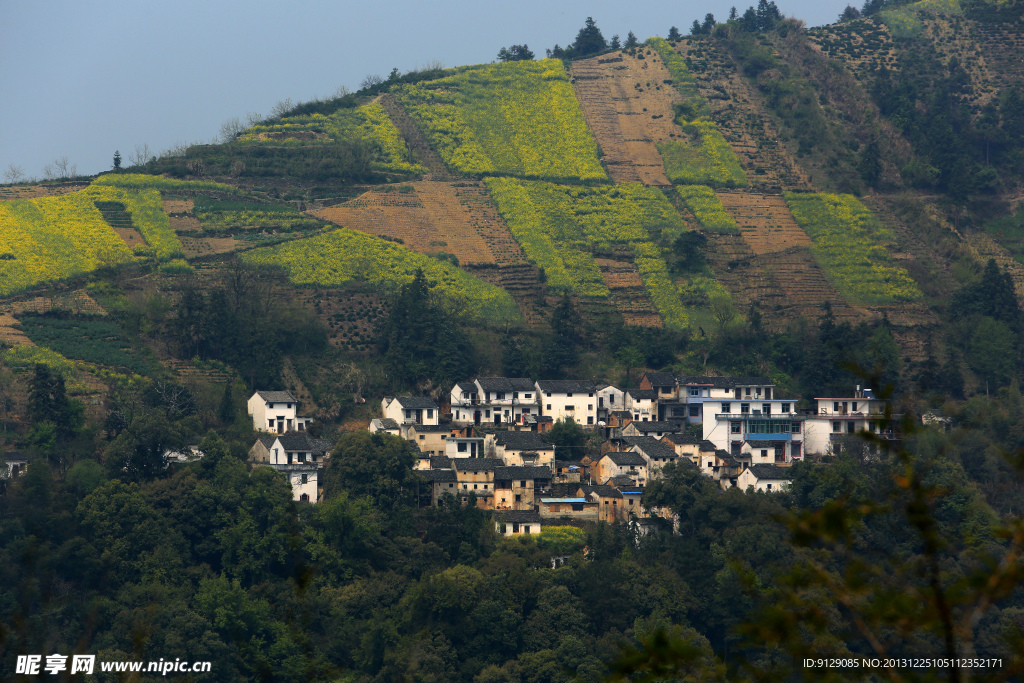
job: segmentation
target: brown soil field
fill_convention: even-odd
[[[604,257],[595,259],[607,286],[610,290],[608,304],[622,314],[627,325],[655,327],[663,327],[663,322],[643,284],[642,279],[627,248],[617,246],[613,252]]]
[[[17,326],[19,322],[15,317],[9,314],[3,313],[0,316],[0,342],[12,346],[26,345],[27,346],[36,346]]]
[[[652,52],[643,59],[620,53],[573,62],[571,71],[573,87],[587,122],[604,154],[603,161],[613,182],[641,182],[648,185],[670,185],[656,143],[669,140],[683,135],[681,128],[675,123],[673,105],[681,101],[678,91],[669,82],[671,75],[658,55]]]
[[[61,311],[79,315],[107,316],[107,312],[84,290],[79,289],[69,292],[54,293],[50,296],[35,296],[8,302],[4,307],[5,311],[16,316],[26,313],[46,313],[56,311]]]
[[[192,199],[176,199],[172,200],[166,199],[163,202],[163,208],[164,212],[170,215],[191,213],[194,207],[194,203]]]
[[[214,254],[232,252],[239,248],[245,242],[240,242],[233,237],[222,237],[218,238],[210,237],[196,237],[180,236],[179,238],[182,244],[186,257],[189,258]]]
[[[809,177],[779,140],[779,134],[766,110],[761,104],[761,95],[743,79],[729,56],[709,41],[684,39],[676,43],[676,50],[694,64],[693,72],[700,91],[709,101],[713,119],[724,137],[736,153],[753,189],[774,193],[787,189],[811,189]]]
[[[450,172],[440,157],[433,149],[399,102],[389,95],[385,94],[375,100],[381,104],[396,127],[405,139],[413,155],[419,163],[428,169],[427,179],[440,180],[453,180],[458,176]]]
[[[59,196],[64,194],[81,190],[87,187],[88,183],[66,183],[68,184],[50,185],[35,185],[4,187],[0,188],[0,201],[18,199],[28,199],[52,196]]]
[[[754,254],[764,254],[782,251],[794,246],[811,247],[812,241],[796,222],[782,196],[750,193],[746,192],[724,192],[720,191],[716,193],[727,213],[736,221],[745,240],[749,245]]]
[[[177,232],[195,232],[202,231],[202,227],[198,219],[190,216],[168,216],[171,229]]]
[[[114,230],[129,247],[142,246],[146,246],[146,241],[138,230],[134,228],[113,228]]]
[[[421,181],[371,190],[348,202],[311,212],[314,216],[330,222],[378,236],[401,239],[406,247],[422,253],[446,252],[455,255],[461,264],[511,264],[525,261],[524,255],[499,214],[482,183],[467,181],[452,183],[429,181]]]

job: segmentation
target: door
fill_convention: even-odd
[[[478,426],[481,424],[481,411],[477,410],[475,411],[474,412],[474,424]]]

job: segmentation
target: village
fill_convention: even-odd
[[[534,534],[556,519],[646,525],[655,518],[672,519],[671,511],[643,506],[642,499],[647,484],[661,477],[667,464],[690,468],[715,481],[723,488],[772,492],[784,491],[791,481],[788,468],[795,462],[833,454],[846,442],[867,431],[881,439],[894,439],[893,416],[871,389],[855,386],[849,396],[815,398],[813,409],[797,410],[797,399],[779,397],[771,380],[763,377],[680,377],[668,372],[647,372],[636,388],[623,389],[586,380],[540,380],[494,377],[456,383],[445,406],[428,397],[383,397],[380,417],[370,420],[369,432],[397,436],[411,443],[419,454],[414,468],[429,490],[433,506],[449,495],[456,501],[495,511],[495,527],[504,535]],[[322,472],[329,461],[333,442],[309,435],[310,418],[300,415],[299,403],[289,391],[256,391],[248,402],[248,411],[260,436],[250,451],[250,462],[286,473],[296,501],[316,503],[322,494]],[[547,435],[559,421],[571,421],[601,442],[598,454],[561,453]]]

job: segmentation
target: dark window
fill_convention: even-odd
[[[521,494],[516,494],[515,497],[515,501],[517,502],[521,502],[522,498]]]
[[[583,511],[584,507],[582,503],[572,503],[571,506],[573,511]]]
[[[782,403],[781,406],[781,412],[784,413],[789,413],[790,411],[790,404],[788,403]]]
[[[699,416],[699,406],[695,405],[691,405],[689,408],[689,417],[695,417]]]
[[[731,411],[731,404],[729,403],[722,403],[721,405],[721,409],[722,413],[730,413]]]
[[[741,422],[731,422],[731,433],[736,434],[741,434]]]

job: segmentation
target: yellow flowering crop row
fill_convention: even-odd
[[[161,194],[157,189],[130,190],[109,186],[98,186],[94,184],[79,193],[96,201],[117,201],[124,204],[135,225],[160,261],[183,257],[183,248],[177,235],[170,226],[167,214],[163,210]]]
[[[504,175],[545,180],[602,182],[608,179],[599,162],[597,145],[589,131],[562,65],[558,60],[520,61],[461,68],[442,79],[399,87],[394,91],[449,167],[464,174],[477,176]]]
[[[694,214],[704,228],[711,231],[737,233],[739,229],[737,224],[725,210],[714,191],[709,187],[701,185],[681,185],[676,187],[677,192],[687,206]]]
[[[158,176],[142,174],[116,174],[112,173],[101,175],[92,182],[92,186],[107,186],[138,190],[151,189],[163,191],[212,191],[238,194],[242,191],[232,186],[211,181],[188,181]]]
[[[247,129],[237,140],[243,143],[278,144],[291,142],[287,137],[283,140],[266,140],[259,137],[260,133],[318,133],[323,135],[322,143],[358,138],[366,140],[377,146],[379,154],[372,165],[378,170],[406,173],[425,173],[426,169],[421,165],[411,163],[411,154],[406,142],[387,114],[383,106],[378,103],[372,103],[361,107],[340,109],[328,116],[317,114],[289,117],[276,124],[254,126]],[[302,140],[303,145],[317,140]]]
[[[607,297],[609,292],[592,254],[593,249],[607,249],[616,243],[629,245],[647,291],[667,324],[680,329],[687,327],[687,317],[659,248],[651,242],[652,232],[672,240],[686,230],[686,226],[660,190],[638,184],[586,187],[557,185],[540,181],[529,181],[505,178],[488,178],[486,183],[509,227],[530,258],[545,269],[549,287],[573,292],[580,296]]]
[[[85,393],[89,390],[79,377],[78,371],[79,364],[46,347],[20,345],[4,351],[0,354],[0,358],[8,367],[31,369],[38,363],[47,366],[51,371],[64,379],[66,388],[69,394],[80,394]]]
[[[196,216],[206,231],[218,231],[236,228],[255,229],[274,228],[288,231],[311,230],[316,229],[324,225],[322,221],[308,217],[295,211],[288,212],[282,211],[272,211],[246,210],[242,211],[211,211],[197,212]]]
[[[904,269],[893,264],[885,247],[893,238],[893,233],[882,225],[857,198],[849,194],[811,193],[786,193],[785,198],[797,222],[813,241],[812,252],[828,278],[840,293],[854,304],[887,304],[895,301],[919,299],[923,294]]]
[[[675,140],[655,143],[663,159],[667,177],[675,184],[694,185],[709,185],[719,187],[746,187],[748,182],[737,157],[714,123],[706,119],[700,118],[684,124],[682,129],[691,135],[689,139]]]
[[[242,258],[247,262],[283,265],[289,269],[292,282],[301,285],[337,286],[355,279],[392,287],[412,281],[417,270],[422,270],[429,281],[450,298],[463,303],[482,318],[498,323],[521,321],[521,313],[509,294],[505,290],[485,282],[450,264],[409,250],[401,246],[367,234],[345,228],[341,228],[310,238],[295,240],[271,247],[257,249],[246,253]]]

